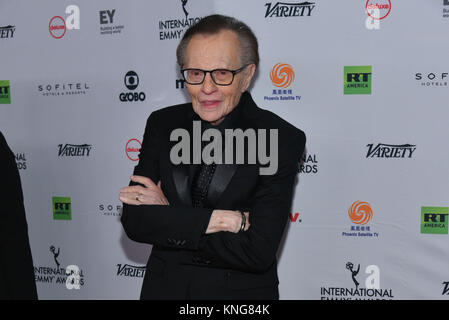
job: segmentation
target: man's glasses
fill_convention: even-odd
[[[235,74],[241,72],[247,65],[235,70],[221,69],[208,70],[196,69],[189,68],[180,70],[184,79],[188,84],[193,85],[199,85],[203,83],[206,75],[206,73],[210,73],[212,79],[215,84],[222,86],[226,86],[231,85],[234,79]]]

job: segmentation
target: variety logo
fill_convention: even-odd
[[[26,170],[27,168],[27,160],[25,154],[26,153],[16,153],[15,156],[16,163],[19,170]]]
[[[368,202],[360,201],[355,201],[348,210],[348,215],[351,221],[355,225],[351,225],[350,232],[342,232],[342,236],[349,237],[363,237],[368,238],[377,237],[380,235],[376,232],[373,233],[371,225],[367,225],[371,220],[373,216],[373,210]]]
[[[117,10],[113,9],[111,10],[103,10],[99,11],[100,25],[101,25],[100,30],[100,34],[103,35],[112,35],[119,34],[123,31],[124,27],[124,25],[114,25],[114,16]]]
[[[371,94],[372,66],[344,66],[344,94]]]
[[[399,145],[393,145],[378,143],[375,147],[374,144],[367,144],[368,150],[366,158],[412,158],[413,153],[416,149],[416,145],[407,144]]]
[[[448,234],[449,211],[449,207],[421,207],[421,234]]]
[[[381,288],[380,281],[380,268],[376,265],[368,265],[365,269],[365,274],[367,274],[364,283],[364,288],[360,286],[361,277],[360,272],[360,264],[358,264],[356,268],[352,262],[346,262],[346,270],[348,270],[350,278],[355,286],[353,287],[346,287],[342,286],[330,287],[321,287],[321,300],[362,300],[385,299],[394,299],[392,289],[387,289]]]
[[[273,3],[265,3],[266,9],[265,18],[270,18],[274,17],[278,18],[283,17],[296,17],[311,16],[312,11],[315,7],[315,3],[306,1],[299,3],[290,3],[278,2],[273,5]]]
[[[92,145],[84,144],[80,145],[68,144],[62,145],[64,144],[59,144],[58,146],[59,150],[58,153],[58,157],[84,157],[84,156],[88,157],[92,148]]]
[[[10,88],[10,84],[9,80],[0,80],[0,104],[10,104],[11,102]]]
[[[300,100],[301,96],[293,96],[293,90],[289,88],[292,84],[295,78],[295,73],[292,66],[286,63],[277,63],[272,69],[269,76],[272,83],[278,89],[273,89],[271,96],[264,96],[264,100],[274,101],[283,101]]]
[[[60,267],[59,257],[60,253],[60,247],[56,250],[55,246],[51,245],[50,248],[56,267],[48,266],[34,266],[34,270],[35,278],[36,283],[43,283],[65,285],[67,289],[80,289],[84,284],[84,272],[79,266],[75,265],[69,265],[65,268]]]
[[[445,281],[447,282],[443,282],[443,287],[444,285],[442,295],[449,295],[449,281]]]
[[[38,85],[38,92],[47,97],[52,96],[56,97],[57,96],[85,95],[91,87],[86,83],[78,82],[76,83],[58,83],[54,84]]]
[[[120,101],[124,102],[143,101],[145,100],[146,96],[144,92],[122,92],[119,96]],[[134,91],[138,86],[139,84],[139,78],[136,72],[132,71],[128,71],[125,76],[124,79],[124,83],[127,89]]]
[[[14,38],[15,26],[9,25],[8,26],[0,27],[0,39],[10,38]]]
[[[437,73],[429,72],[431,73],[415,73],[415,80],[423,87],[446,87],[448,86],[448,82],[447,76],[448,78],[448,74],[447,72]]]
[[[146,268],[145,266],[135,266],[127,264],[121,265],[123,264],[117,264],[117,276],[132,277],[134,277],[143,278],[145,274]]]
[[[80,30],[80,10],[78,6],[74,5],[70,5],[66,7],[65,13],[67,14],[66,20],[60,16],[56,16],[52,17],[49,23],[49,31],[51,36],[56,39],[61,39],[65,35],[67,30]]]
[[[391,11],[391,1],[389,0],[367,0],[366,3],[366,13],[373,19],[377,20],[381,20],[387,17]],[[376,14],[377,15],[371,15],[372,10],[375,10]]]
[[[71,198],[69,197],[52,197],[53,219],[56,220],[72,220],[71,209]]]
[[[185,18],[179,18],[179,17],[172,19],[163,20],[159,21],[159,40],[166,40],[181,39],[183,32],[189,27],[200,20],[200,17],[193,17],[189,18],[189,13],[187,3],[188,5],[188,0],[181,0],[181,8]]]
[[[126,143],[125,150],[126,154],[128,158],[129,159],[133,161],[138,161],[139,159],[139,155],[141,147],[142,146],[140,141],[136,139],[131,139]]]

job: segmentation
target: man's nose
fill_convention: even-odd
[[[209,94],[217,90],[217,86],[214,82],[210,73],[206,73],[205,78],[202,84],[202,88],[201,88],[204,93]]]

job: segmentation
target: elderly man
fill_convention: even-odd
[[[290,209],[293,189],[299,161],[305,145],[304,133],[271,112],[258,108],[247,91],[259,62],[257,38],[245,24],[233,18],[220,15],[212,15],[202,19],[186,31],[177,49],[177,58],[192,102],[155,111],[148,118],[138,164],[135,168],[130,185],[121,189],[119,198],[124,203],[121,221],[128,238],[154,245],[148,262],[140,299],[279,299],[276,255]],[[201,130],[215,129],[223,134],[230,129],[241,129],[241,132],[267,130],[276,130],[275,140],[270,140],[270,149],[278,158],[277,170],[270,174],[261,174],[261,161],[248,162],[251,146],[247,145],[244,163],[232,162],[173,163],[172,149],[176,144],[171,133],[181,129],[194,135],[195,122],[201,124]],[[257,147],[266,141],[258,136]],[[193,145],[205,141],[189,141]],[[230,147],[226,142],[222,149]]]

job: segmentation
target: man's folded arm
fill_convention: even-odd
[[[147,243],[159,246],[186,249],[184,262],[189,263],[193,261],[206,261],[208,266],[228,268],[252,272],[261,272],[270,267],[275,260],[278,247],[287,221],[292,199],[295,180],[298,170],[298,163],[304,149],[305,137],[302,131],[299,137],[279,151],[279,167],[277,173],[271,176],[260,176],[258,185],[249,209],[250,214],[249,218],[251,226],[248,231],[236,233],[224,232],[205,234],[213,209],[199,208],[193,208],[189,206],[159,205],[141,205],[137,206],[124,204],[121,221],[128,237],[134,241]],[[158,160],[160,147],[155,128],[156,121],[151,114],[148,120],[141,151],[139,165],[134,169],[134,174],[148,177],[155,183],[159,181]]]
[[[213,209],[194,208],[186,206],[160,205],[132,205],[124,204],[122,213],[121,222],[125,231],[129,238],[135,241],[161,246],[189,249],[197,250],[200,239],[207,226]],[[159,155],[161,151],[160,140],[157,130],[158,119],[157,118],[157,113],[153,113],[148,117],[138,163],[134,170],[134,175],[146,176],[151,179],[154,183],[158,183],[160,178],[159,169]],[[136,185],[136,183],[130,181],[130,185]]]
[[[276,174],[272,176],[260,176],[260,181],[252,201],[252,205],[249,209],[249,218],[251,226],[248,231],[239,233],[221,232],[203,236],[200,243],[200,250],[191,254],[203,261],[207,261],[208,266],[234,269],[249,272],[262,272],[268,269],[275,261],[277,252],[291,207],[295,178],[298,172],[299,159],[304,149],[305,141],[304,134],[296,146],[290,146],[280,158],[280,165]],[[189,263],[189,257],[185,261]]]

